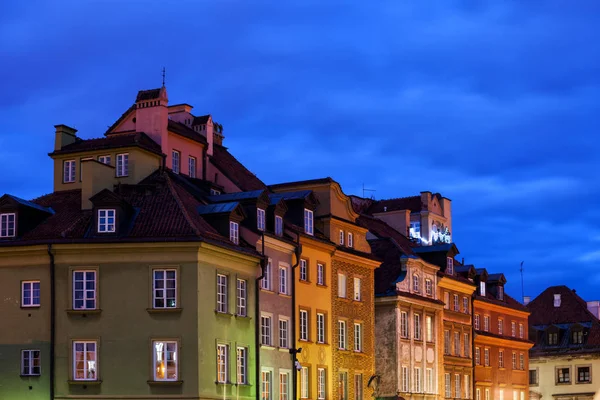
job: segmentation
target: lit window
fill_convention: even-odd
[[[487,387],[485,390],[485,400],[490,400],[490,391]]]
[[[317,386],[318,391],[317,392],[317,398],[320,400],[324,400],[326,397],[326,370],[323,368],[319,368],[318,371],[317,377],[318,379]]]
[[[237,279],[237,286],[236,290],[237,294],[237,307],[236,311],[237,315],[242,317],[247,316],[247,281],[243,279]]]
[[[28,376],[37,376],[41,375],[40,350],[22,350],[21,355],[21,375]]]
[[[301,259],[300,262],[300,272],[299,279],[302,281],[308,281],[308,270],[307,261],[303,259]]]
[[[313,212],[312,210],[304,209],[304,229],[306,234],[313,235],[314,233],[314,225]]]
[[[522,339],[524,336],[524,326],[521,322],[519,325],[519,337]],[[578,343],[582,343],[582,338],[581,336],[581,341]]]
[[[99,156],[98,159],[99,162],[108,165],[110,165],[111,161],[111,157],[110,155],[106,155],[104,156]]]
[[[338,297],[342,298],[346,298],[346,287],[347,283],[345,274],[338,273]]]
[[[73,271],[73,309],[84,310],[82,309],[92,310],[96,309],[96,271],[92,270]]]
[[[278,236],[282,236],[283,234],[283,220],[281,216],[275,216],[275,234]]]
[[[444,292],[444,308],[446,309],[450,309],[450,297],[449,292]]]
[[[226,275],[221,274],[217,274],[217,312],[222,313],[228,313],[228,298],[227,294],[228,290],[228,280]]]
[[[116,175],[117,177],[121,177],[128,176],[128,153],[123,153],[125,154],[117,154],[117,162]]]
[[[237,384],[247,384],[247,348],[243,347],[237,347]]]
[[[317,266],[317,284],[320,285],[325,285],[325,268],[324,264],[320,263],[318,263]]]
[[[339,233],[339,245],[344,245],[345,235],[344,231],[342,230],[340,230]]]
[[[348,400],[348,373],[346,372],[340,372],[339,375],[339,379],[340,393],[339,400]]]
[[[261,231],[264,231],[265,229],[265,210],[258,208],[257,209],[257,229]]]
[[[480,354],[480,349],[481,348],[477,347],[475,349],[475,365],[481,365]]]
[[[239,224],[236,222],[230,221],[230,241],[234,243],[235,244],[239,244]]]
[[[419,280],[419,276],[415,274],[413,276],[413,292],[418,293],[419,293],[420,290],[419,289],[420,284]]]
[[[153,341],[154,355],[154,381],[176,381],[178,378],[178,366],[177,341]]]
[[[504,352],[503,350],[499,350],[498,355],[498,360],[499,368],[504,368]]]
[[[572,343],[575,344],[582,344],[583,342],[583,331],[579,330],[577,331],[573,331],[572,334]],[[522,327],[522,326],[523,325],[519,326]]]
[[[522,353],[520,353],[519,358],[519,364],[520,370],[524,370],[524,354]]]
[[[153,271],[153,308],[176,308],[177,304],[176,293],[177,288],[176,269],[157,269]]]
[[[227,383],[228,377],[228,345],[222,344],[217,344],[217,383]]]
[[[289,321],[286,319],[281,318],[283,319],[279,319],[279,347],[284,348],[288,348],[289,346],[288,340],[289,334],[288,329]]]
[[[463,312],[467,314],[469,314],[469,301],[467,297],[463,297]]]
[[[261,400],[271,400],[272,390],[272,373],[269,371],[262,371],[261,374]]]
[[[300,397],[303,399],[307,399],[309,394],[309,374],[308,367],[301,367],[300,382],[300,386],[301,390]]]
[[[98,209],[98,233],[115,233],[115,209]]]
[[[346,348],[346,322],[344,321],[338,321],[338,344],[339,344],[338,348],[341,350],[345,350]]]
[[[414,335],[414,339],[417,340],[421,340],[421,318],[420,320],[421,315],[419,314],[415,314],[413,315]]]
[[[499,335],[503,335],[503,321],[502,319],[498,319],[498,333]]]
[[[475,314],[474,319],[474,328],[477,330],[481,329],[480,328],[480,316],[479,314]]]
[[[420,234],[420,222],[411,222],[409,232],[410,238],[419,239],[420,239],[421,235]]]
[[[288,294],[288,280],[287,267],[281,266],[279,268],[279,293],[284,294]]]
[[[180,171],[180,152],[175,150],[173,150],[172,153],[172,170],[173,172],[178,174]]]
[[[459,296],[456,294],[454,294],[453,297],[453,305],[454,311],[458,312],[459,310]]]
[[[484,364],[485,366],[489,366],[490,364],[489,365],[490,360],[489,355],[489,350],[490,349],[486,348],[484,350]]]
[[[93,381],[97,380],[97,371],[98,367],[97,362],[97,343],[94,341],[73,341],[73,380],[84,380]]]
[[[279,400],[288,400],[289,398],[289,373],[286,373],[280,372],[279,394]]]
[[[485,296],[486,294],[486,283],[483,281],[481,281],[480,284],[480,294],[481,296]]]
[[[76,161],[74,160],[67,160],[69,161],[64,161],[63,168],[63,182],[66,183],[70,183],[75,182],[75,175]]]
[[[464,375],[464,380],[465,394],[464,398],[466,399],[470,399],[470,376],[468,375]],[[502,400],[504,399],[499,399]]]
[[[554,294],[554,301],[553,303],[555,308],[556,308],[560,307],[561,303],[561,294]]]
[[[300,310],[300,340],[308,341],[308,311],[304,310]]]
[[[517,369],[517,356],[515,352],[513,352],[512,355],[512,369],[515,370]]]
[[[432,282],[430,279],[426,279],[425,281],[426,295],[431,296],[433,295],[432,286]]]
[[[565,367],[563,368],[557,368],[557,376],[556,383],[569,383],[571,382],[570,375],[570,369],[569,367]]]
[[[460,374],[455,374],[455,398],[459,399],[460,397],[461,399],[461,383]]]
[[[357,352],[362,352],[362,325],[359,323],[355,323],[354,326],[354,351]]]
[[[353,246],[353,233],[349,232],[348,233],[348,238],[347,243],[348,247],[352,248]]]
[[[512,337],[516,337],[516,324],[513,320],[511,323],[511,335]]]
[[[476,400],[481,400],[481,395],[480,390],[478,387],[476,390]]]
[[[549,334],[548,332],[548,345],[557,345],[558,343],[558,333],[554,332],[550,332]]]
[[[426,319],[426,339],[428,342],[432,342],[433,340],[433,320],[431,316],[427,314]]]
[[[263,273],[263,278],[261,282],[262,289],[267,290],[271,290],[271,277],[272,263],[270,259],[269,259],[266,266],[265,267]]]
[[[361,301],[361,279],[355,277],[354,280],[354,300],[357,301]]]
[[[189,156],[188,159],[188,176],[191,178],[195,178],[196,176],[196,158],[191,156]]]
[[[21,307],[40,307],[40,281],[24,281],[21,285]]]
[[[2,238],[11,237],[15,237],[16,233],[15,232],[15,226],[16,214],[14,213],[6,213],[4,214],[0,214],[0,237]]]
[[[488,332],[489,331],[490,323],[490,317],[487,315],[485,315],[484,318],[484,331]]]
[[[447,257],[447,262],[446,273],[449,275],[453,275],[453,270],[454,272],[453,265],[453,258],[451,257]]]
[[[317,313],[317,342],[320,343],[325,343],[325,315],[322,313]]]
[[[272,320],[271,316],[267,316],[263,315],[262,317],[261,315],[261,344],[267,346],[271,346],[272,344]]]

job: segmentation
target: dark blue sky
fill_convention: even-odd
[[[63,123],[75,127],[83,138],[99,137],[134,100],[138,90],[161,86],[160,68],[166,66],[170,103],[190,102],[197,115],[209,113],[224,126],[225,143],[235,155],[267,183],[331,176],[340,182],[346,194],[360,194],[363,183],[379,198],[413,195],[422,190],[438,191],[453,200],[454,239],[466,261],[494,272],[504,272],[508,280],[507,292],[520,297],[519,262],[525,261],[525,293],[534,296],[550,285],[567,284],[588,300],[600,298],[595,289],[600,282],[599,130],[600,126],[600,1],[587,1],[360,1],[182,1],[168,7],[164,1],[59,1],[0,2],[0,122],[0,158],[6,170],[0,177],[0,191],[31,198],[51,191],[51,160],[45,155],[53,149],[54,124]]]

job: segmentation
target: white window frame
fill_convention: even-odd
[[[64,161],[63,162],[63,183],[71,183],[75,182],[76,178],[76,160],[66,160]]]
[[[490,400],[490,390],[489,388],[485,388],[485,400]]]
[[[511,321],[511,335],[512,337],[516,337],[516,323],[515,321]]]
[[[279,375],[279,400],[289,400],[290,382],[290,373],[288,372],[280,372]]]
[[[429,342],[433,342],[433,336],[434,338],[433,331],[433,319],[431,315],[426,315],[425,319],[426,325],[426,341]]]
[[[421,340],[422,336],[421,335],[421,315],[417,313],[414,313],[413,316],[414,336],[414,340]]]
[[[484,315],[484,330],[485,332],[489,332],[490,328],[490,316],[486,315]]]
[[[272,400],[273,389],[272,378],[273,374],[271,370],[267,370],[263,369],[261,372],[261,400]]]
[[[266,224],[265,210],[260,208],[257,208],[257,229],[264,232]]]
[[[309,326],[308,328],[309,323],[308,318],[309,318],[308,311],[306,310],[300,310],[299,313],[299,340],[306,341],[310,340],[309,339]]]
[[[341,298],[346,298],[347,296],[347,278],[346,274],[342,273],[338,273],[338,297]]]
[[[122,154],[117,154],[116,159],[116,176],[119,177],[124,177],[128,176],[129,169],[128,168],[128,158],[129,154],[127,153],[120,153]]]
[[[279,347],[282,348],[289,348],[289,320],[286,318],[281,318],[280,316],[279,321]]]
[[[308,263],[306,259],[301,259],[300,262],[300,270],[299,277],[300,281],[304,281],[307,282],[308,280]]]
[[[237,316],[246,317],[247,315],[247,280],[238,278],[236,280],[236,312]]]
[[[419,275],[417,274],[413,274],[413,292],[418,293],[420,292],[420,282]]]
[[[504,368],[504,350],[502,349],[501,348],[498,352],[498,364],[499,368]]]
[[[97,233],[114,233],[116,230],[116,209],[98,209],[97,220]],[[109,222],[112,218],[112,223]]]
[[[217,307],[216,311],[220,313],[228,313],[228,276],[224,274],[217,274],[217,280],[216,284],[217,288],[216,292],[217,294]]]
[[[317,371],[317,399],[320,400],[324,400],[326,397],[326,380],[327,382],[326,369],[324,368],[318,368]]]
[[[248,350],[246,347],[238,346],[236,350],[236,368],[237,384],[248,384],[248,376],[247,372],[248,372],[247,366],[248,356]]]
[[[177,174],[181,173],[180,172],[180,168],[181,154],[180,152],[176,150],[172,150],[172,171]]]
[[[325,343],[325,314],[323,313],[318,313],[316,314],[317,318],[317,343]]]
[[[354,286],[353,284],[354,292],[354,301],[360,301],[362,300],[361,295],[361,278],[355,277],[353,279]]]
[[[237,245],[238,243],[239,245],[239,226],[238,222],[230,221],[229,226],[229,233],[230,241]]]
[[[434,385],[433,380],[433,369],[431,368],[426,368],[425,373],[425,392],[428,393],[433,393],[433,389]]]
[[[340,230],[339,233],[339,245],[342,246],[344,245],[345,239],[345,234],[343,230]]]
[[[325,286],[325,265],[322,263],[317,263],[317,285]]]
[[[417,393],[422,393],[421,376],[421,368],[419,367],[415,367],[414,370],[414,380],[413,378],[414,392]]]
[[[279,293],[282,294],[287,295],[289,294],[288,283],[289,279],[288,278],[288,269],[286,266],[280,265],[279,268]]]
[[[425,287],[426,295],[428,296],[432,296],[433,294],[433,284],[431,279],[425,279]]]
[[[446,272],[448,275],[453,275],[454,270],[453,265],[453,258],[451,257],[447,257],[447,261]]]
[[[479,314],[475,314],[474,317],[474,328],[477,330],[481,329],[480,328],[480,316]]]
[[[357,352],[362,352],[363,350],[362,328],[362,323],[354,323],[354,351]]]
[[[304,227],[305,233],[310,235],[314,235],[314,215],[313,211],[308,209],[304,209]]]
[[[309,395],[309,374],[308,367],[303,366],[301,367],[300,376],[300,398],[304,399],[308,399]]]
[[[342,320],[338,320],[338,349],[342,350],[346,350],[347,346],[347,326],[346,321]]]
[[[486,282],[482,281],[480,281],[480,286],[479,291],[480,289],[480,295],[484,297],[486,296]]]
[[[72,276],[72,283],[73,289],[72,296],[72,305],[74,310],[93,310],[97,309],[97,270],[74,270]],[[88,272],[93,274],[94,289],[87,289],[87,283],[91,281],[88,278]],[[76,299],[76,293],[80,291],[82,292],[82,299]],[[81,273],[84,280],[76,280],[76,275]],[[93,307],[87,307],[87,301],[93,301],[94,305]],[[77,282],[82,282],[83,289],[77,289]],[[78,301],[82,301],[82,306],[77,308],[76,302]],[[92,297],[88,297],[91,293]]]
[[[26,349],[21,351],[21,376],[41,376],[41,351],[38,349]]]
[[[444,376],[444,386],[445,396],[446,398],[450,398],[452,397],[451,384],[451,374],[449,373],[445,373]]]
[[[476,399],[474,400],[481,400],[481,390],[480,388],[476,388]]]
[[[15,237],[16,235],[17,222],[16,221],[16,213],[2,213],[0,216],[0,238],[4,238]]]
[[[21,281],[21,307],[40,307],[41,303],[41,285],[40,281]],[[28,295],[26,298],[26,293]]]
[[[490,366],[490,349],[488,348],[484,348],[484,366]]]
[[[178,342],[173,340],[157,340],[152,342],[153,361],[154,373],[153,377],[154,381],[177,381],[179,377],[179,371]],[[169,356],[171,356],[171,361],[175,362],[175,377],[169,378],[168,375],[168,368]],[[164,360],[164,377],[159,377],[157,373],[161,370],[156,365],[162,360]],[[173,348],[174,345],[174,350],[168,350]]]
[[[499,318],[498,321],[498,333],[499,335],[503,335],[503,325],[504,327],[503,321],[504,323],[503,319]]]
[[[347,237],[347,245],[349,248],[353,248],[353,234],[352,232],[348,232]]]
[[[188,176],[191,178],[196,178],[196,165],[197,165],[196,161],[196,157],[190,156],[188,156]]]
[[[408,338],[409,336],[409,331],[408,324],[409,326],[408,319],[408,313],[405,311],[401,311],[400,314],[400,334],[401,338]]]
[[[152,304],[154,309],[160,309],[177,308],[177,293],[178,289],[177,274],[177,270],[172,268],[157,268],[152,270],[152,292],[153,300]],[[161,306],[156,303],[161,300],[163,301],[163,305]],[[162,278],[157,277],[157,273],[162,273]],[[169,296],[169,291],[173,290],[173,296]],[[173,281],[174,281],[174,287],[169,287]],[[159,296],[156,296],[158,292]]]
[[[99,363],[98,360],[98,343],[95,341],[82,341],[78,340],[73,342],[72,353],[72,376],[74,381],[94,381],[98,380]],[[83,345],[82,359],[84,378],[77,377],[77,345]],[[93,345],[93,351],[87,348]],[[93,360],[88,356],[93,353]],[[89,375],[93,372],[93,376]],[[89,368],[92,366],[93,364],[93,368]]]
[[[275,234],[278,236],[282,236],[283,234],[283,218],[280,216],[275,215]]]
[[[261,317],[261,346],[272,346],[273,344],[272,337],[273,339],[273,326],[272,321],[273,319],[271,315],[267,315],[263,314]]]
[[[461,378],[460,374],[455,374],[455,398],[459,399],[459,397],[460,399],[462,394],[461,389]]]
[[[110,165],[111,161],[111,155],[104,155],[102,156],[98,156],[98,162],[108,165]]]
[[[408,393],[409,391],[409,386],[410,382],[409,373],[408,367],[404,366],[402,366],[401,372],[402,370],[401,380],[402,378],[401,385],[402,383],[401,388],[402,392]]]
[[[519,323],[519,338],[521,338],[521,340],[524,336],[524,325],[521,323]]]
[[[261,281],[261,285],[262,289],[270,291],[272,290],[271,284],[272,284],[271,274],[272,268],[272,260],[268,259],[267,265],[265,267],[262,280]]]
[[[228,383],[228,370],[229,372],[228,359],[229,347],[227,344],[219,343],[217,345],[217,383],[223,384]]]

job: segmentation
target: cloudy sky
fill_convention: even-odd
[[[81,138],[99,137],[134,100],[138,90],[161,86],[161,67],[167,68],[167,86],[171,103],[191,103],[197,115],[209,113],[224,126],[225,145],[266,183],[330,176],[340,182],[346,194],[362,194],[363,183],[378,199],[413,195],[425,190],[438,191],[453,200],[454,239],[466,262],[508,276],[507,292],[521,297],[519,262],[524,261],[525,294],[534,296],[550,285],[567,284],[588,300],[600,299],[596,288],[600,283],[600,156],[598,151],[600,119],[600,3],[596,1],[362,1],[180,1],[176,2],[101,0],[47,2],[33,1],[0,3],[0,122],[0,158],[6,167],[0,178],[0,191],[30,198],[52,191],[51,162],[47,155],[53,148],[55,124],[63,123],[78,128]]]

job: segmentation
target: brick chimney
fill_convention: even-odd
[[[74,143],[77,139],[76,134],[77,130],[63,124],[53,126],[55,127],[55,150],[60,150],[67,145]]]
[[[139,91],[136,100],[136,132],[144,132],[160,145],[164,151],[168,151],[168,131],[167,129],[169,116],[167,91],[164,86],[157,89]]]

